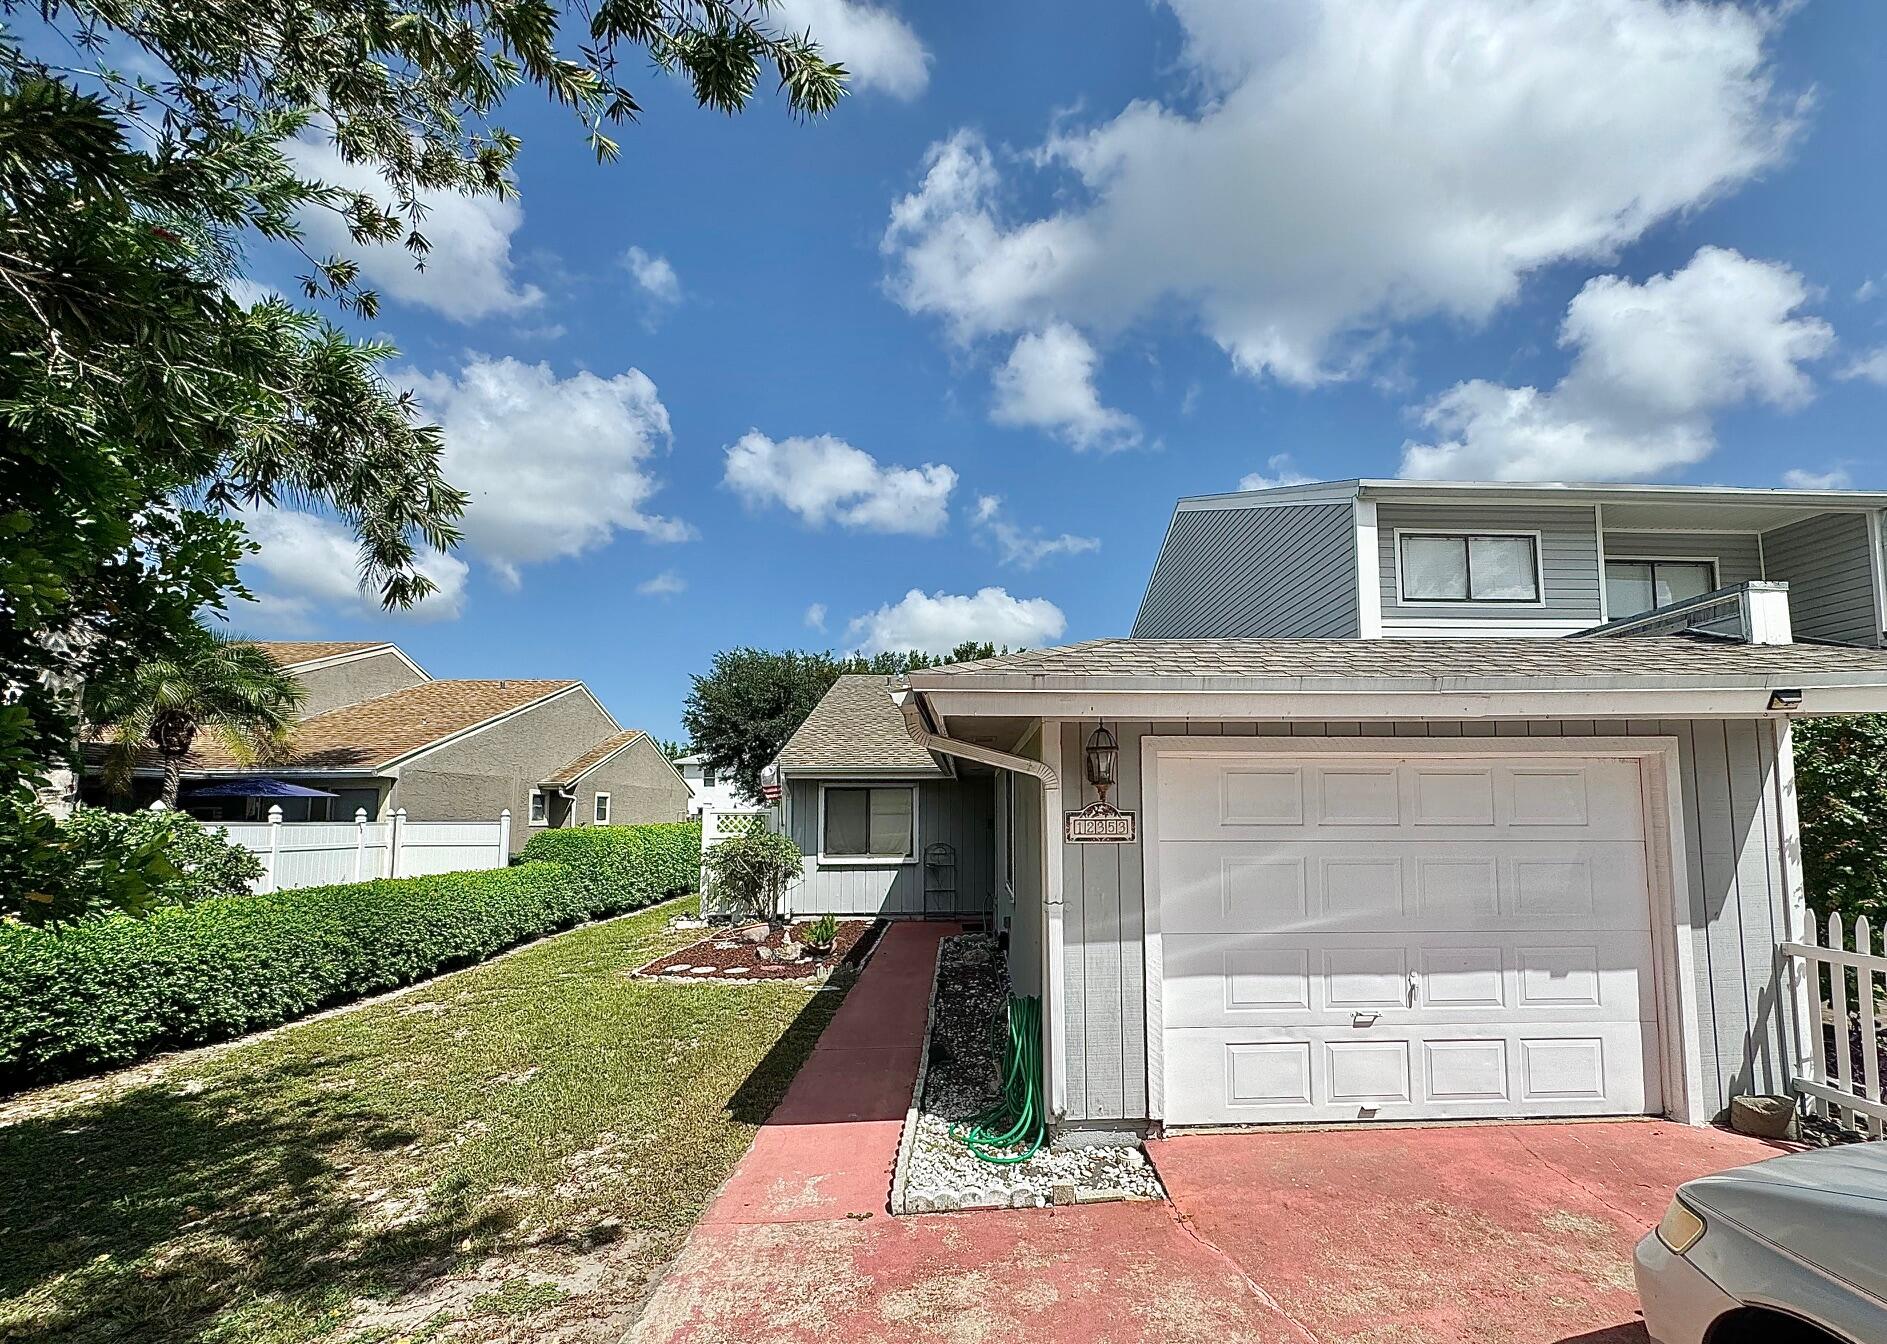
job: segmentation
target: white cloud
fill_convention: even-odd
[[[908,24],[887,9],[855,0],[775,0],[768,13],[777,28],[797,33],[809,30],[827,58],[846,65],[852,89],[882,91],[905,101],[917,97],[927,88],[931,55]]]
[[[688,584],[679,574],[672,570],[668,570],[651,577],[637,585],[636,591],[641,595],[666,597],[678,594],[686,590]]]
[[[232,620],[239,624],[249,617],[278,629],[308,629],[318,612],[354,618],[381,610],[377,593],[364,592],[360,585],[358,542],[343,524],[325,515],[285,508],[242,511],[239,517],[260,551],[246,561],[246,569],[266,576],[267,584],[257,590],[258,606],[232,612]],[[431,550],[421,555],[417,568],[437,586],[435,591],[401,614],[419,620],[455,619],[463,612],[468,566],[461,558]]]
[[[678,277],[671,264],[662,256],[651,254],[639,246],[630,246],[624,254],[621,262],[631,274],[639,288],[655,303],[666,307],[680,302],[681,289]]]
[[[1000,563],[1030,570],[1044,561],[1057,556],[1080,554],[1100,549],[1099,538],[1063,533],[1050,538],[1038,528],[1025,529],[1005,517],[1001,497],[985,495],[978,498],[971,522],[979,535],[995,548]]]
[[[224,281],[224,289],[237,303],[246,308],[251,308],[267,300],[284,298],[281,291],[272,286],[258,282],[243,276],[232,276]]]
[[[1243,371],[1309,384],[1355,372],[1381,334],[1396,323],[1436,315],[1479,321],[1515,295],[1527,274],[1567,259],[1607,258],[1660,220],[1715,198],[1779,159],[1800,117],[1773,94],[1767,46],[1775,19],[1702,0],[1538,0],[1357,0],[1289,8],[1234,0],[1171,0],[1186,39],[1179,72],[1199,95],[1191,107],[1142,99],[1095,126],[1057,131],[1026,159],[1044,180],[1009,181],[981,136],[964,129],[930,147],[919,188],[894,203],[883,242],[889,291],[908,311],[938,315],[957,338],[1039,331],[1058,321],[1098,334],[1169,311],[1191,316]],[[1025,191],[1065,202],[1049,213],[1016,206]]]
[[[803,623],[807,628],[822,632],[826,629],[828,610],[825,604],[816,602],[809,605],[806,609],[803,616]]]
[[[311,207],[298,216],[307,238],[318,248],[358,259],[365,282],[383,294],[426,307],[461,322],[529,310],[545,297],[538,287],[517,281],[509,243],[523,221],[523,209],[515,198],[502,201],[487,196],[469,197],[453,192],[423,192],[419,199],[428,208],[417,229],[432,244],[424,272],[415,268],[415,258],[397,243],[365,246],[354,243],[341,219],[332,210]],[[345,162],[329,141],[300,138],[284,142],[283,151],[301,173],[329,184],[372,197],[383,206],[391,205],[391,194],[379,172],[371,166]]]
[[[1017,340],[1005,364],[993,373],[995,396],[990,418],[999,424],[1042,429],[1058,435],[1078,449],[1114,450],[1131,446],[1139,440],[1141,430],[1132,416],[1102,404],[1093,380],[1099,359],[1091,344],[1073,326],[1054,322],[1040,331],[1026,334]]]
[[[1043,598],[1017,599],[999,587],[986,587],[971,595],[923,592],[913,588],[901,600],[855,618],[848,626],[847,637],[861,653],[919,650],[936,653],[947,652],[966,640],[986,641],[1015,648],[1044,646],[1059,638],[1066,626],[1065,616],[1055,604]]]
[[[1834,467],[1822,472],[1816,472],[1800,469],[1791,469],[1784,472],[1782,480],[1786,487],[1799,490],[1832,490],[1847,489],[1853,484],[1850,472],[1842,467]]]
[[[726,450],[724,483],[753,508],[778,503],[815,528],[834,521],[845,527],[872,532],[936,535],[947,523],[949,498],[958,478],[950,466],[928,463],[916,468],[882,466],[871,455],[833,436],[791,437],[777,441],[754,429]]]
[[[1863,280],[1854,291],[1852,296],[1855,302],[1865,303],[1870,301],[1880,293],[1882,287],[1879,278],[1871,276]]]
[[[1733,250],[1705,247],[1682,269],[1639,284],[1613,275],[1591,279],[1572,301],[1560,330],[1560,345],[1574,352],[1569,372],[1550,390],[1499,385],[1481,380],[1460,383],[1421,408],[1421,422],[1442,436],[1433,442],[1405,444],[1402,475],[1421,478],[1598,480],[1646,478],[1701,461],[1715,449],[1714,415],[1749,400],[1789,408],[1808,400],[1813,387],[1802,365],[1825,355],[1835,343],[1832,328],[1818,318],[1796,313],[1811,296],[1800,275],[1785,266],[1746,258]]]
[[[618,531],[637,532],[655,541],[680,541],[694,535],[687,523],[649,513],[647,506],[660,485],[650,466],[670,441],[669,415],[651,380],[635,368],[607,378],[586,372],[559,379],[547,364],[476,355],[455,375],[406,373],[426,410],[445,430],[445,478],[471,495],[462,525],[468,548],[514,587],[522,565],[577,555],[608,543]]]
[[[1296,467],[1290,453],[1280,453],[1270,457],[1266,464],[1269,474],[1258,472],[1249,473],[1240,479],[1238,489],[1242,491],[1252,491],[1312,483],[1315,478],[1303,474]]]
[[[1859,379],[1887,386],[1887,346],[1878,346],[1862,352],[1839,370],[1837,376],[1845,380]]]

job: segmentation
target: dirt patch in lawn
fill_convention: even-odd
[[[860,967],[884,929],[883,921],[856,920],[839,922],[831,951],[818,955],[803,950],[797,960],[781,960],[780,950],[789,940],[804,948],[804,940],[812,926],[811,920],[770,928],[763,940],[756,942],[737,931],[722,930],[686,948],[650,962],[635,972],[637,977],[713,981],[799,980],[826,976],[839,967]]]

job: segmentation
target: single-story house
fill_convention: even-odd
[[[414,821],[490,821],[510,809],[512,850],[520,850],[536,830],[550,827],[683,820],[687,817],[688,787],[648,734],[622,728],[581,681],[562,679],[433,679],[391,644],[277,643],[262,646],[308,686],[308,699],[286,758],[260,765],[239,760],[210,732],[201,732],[185,762],[181,803],[204,820],[251,820],[270,805],[282,806],[285,820],[384,819],[400,808]],[[259,777],[275,778],[333,795],[328,798],[218,798],[191,802],[191,786]],[[160,773],[154,761],[135,771],[133,802],[154,798]],[[106,802],[96,745],[81,789],[88,798]]]
[[[959,911],[988,911],[1006,938],[1012,984],[1044,1004],[1046,1089],[1058,1129],[1113,1134],[1193,1125],[1653,1114],[1704,1124],[1740,1093],[1785,1091],[1818,1046],[1807,994],[1778,947],[1807,928],[1790,736],[1796,716],[1887,712],[1887,655],[1878,640],[1795,642],[1789,582],[1753,578],[1541,638],[1539,634],[1402,632],[1360,636],[1108,639],[840,683],[780,755],[788,827],[809,858],[794,910],[942,914],[921,871],[925,845],[946,828],[957,845]],[[1562,583],[1603,584],[1607,569],[1510,542],[1494,509],[1475,515],[1454,497],[1445,520],[1351,541],[1350,613],[1359,587],[1385,584],[1467,621],[1482,611],[1517,625]],[[1222,548],[1214,565],[1188,556],[1198,580],[1235,588],[1248,561]],[[1676,534],[1655,534],[1628,563],[1695,554]],[[1155,588],[1162,610],[1221,620],[1226,609]],[[1862,568],[1881,535],[1877,499],[1859,508]],[[1643,574],[1617,564],[1612,603],[1626,604]],[[1743,527],[1771,521],[1758,500],[1726,503]],[[1847,509],[1852,501],[1790,497],[1787,511]],[[1850,590],[1832,585],[1808,610],[1825,620]],[[1689,527],[1706,522],[1702,500],[1677,500]],[[1233,539],[1274,530],[1262,507]]]

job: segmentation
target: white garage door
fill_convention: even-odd
[[[1661,1110],[1645,832],[1637,760],[1548,757],[1391,759],[1163,749],[1155,758],[1157,825],[1152,875],[1159,927],[1165,1120],[1171,1125],[1648,1113]]]

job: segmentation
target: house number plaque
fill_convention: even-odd
[[[1104,802],[1096,802],[1078,811],[1064,814],[1064,840],[1076,843],[1133,843],[1136,839],[1136,813],[1118,809]]]

